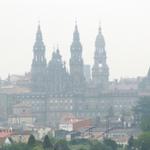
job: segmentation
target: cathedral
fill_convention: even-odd
[[[64,116],[73,116],[77,118],[100,118],[103,120],[107,117],[111,109],[111,114],[119,118],[124,114],[130,114],[130,118],[132,118],[132,109],[136,104],[139,99],[139,84],[142,89],[144,89],[144,81],[150,85],[149,79],[150,73],[148,73],[148,77],[144,78],[143,83],[141,83],[139,79],[126,79],[118,81],[109,81],[109,68],[107,64],[107,56],[105,46],[105,40],[100,26],[95,40],[94,57],[94,63],[91,69],[91,77],[89,72],[89,80],[87,81],[85,70],[85,66],[82,54],[83,50],[82,45],[80,41],[80,36],[77,24],[75,25],[72,42],[70,47],[70,51],[71,55],[69,62],[69,69],[67,69],[65,61],[62,60],[61,51],[59,48],[55,49],[52,53],[51,60],[46,60],[45,54],[46,50],[44,42],[40,25],[38,27],[36,34],[35,42],[33,48],[33,57],[30,74],[31,73],[30,82],[25,82],[26,88],[27,86],[29,90],[25,92],[16,92],[9,94],[4,92],[0,92],[0,104],[4,104],[2,106],[4,115],[0,116],[7,118],[5,119],[11,118],[11,120],[21,120],[20,117],[32,117],[33,124],[35,124],[53,127],[58,127],[59,124]]]
[[[99,27],[98,33],[95,42],[94,64],[92,68],[92,78],[90,82],[91,83],[87,83],[84,75],[84,61],[82,55],[82,51],[83,51],[77,24],[76,23],[73,35],[73,39],[72,43],[70,47],[71,59],[70,57],[69,64],[70,68],[69,72],[67,71],[65,61],[62,60],[59,48],[53,51],[51,60],[47,62],[46,58],[45,57],[45,51],[46,51],[42,36],[40,25],[38,27],[36,35],[36,40],[33,49],[33,54],[34,56],[32,61],[31,74],[31,88],[33,92],[44,92],[51,95],[64,95],[68,94],[75,95],[84,95],[87,89],[91,87],[93,87],[98,93],[107,90],[108,86],[109,78],[109,69],[106,60],[105,40],[102,34],[101,27]]]

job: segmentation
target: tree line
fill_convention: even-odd
[[[30,135],[30,136],[27,143],[14,143],[7,145],[3,145],[0,150],[117,150],[118,146],[116,142],[110,139],[104,139],[103,142],[102,142],[95,140],[92,141],[87,139],[75,139],[68,142],[65,140],[55,140],[51,139],[48,135],[45,136],[43,141],[37,141],[33,135]]]

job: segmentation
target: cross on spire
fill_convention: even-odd
[[[100,34],[101,32],[101,20],[99,23],[99,28],[98,29]]]

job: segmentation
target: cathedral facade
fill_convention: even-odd
[[[92,78],[90,82],[90,84],[86,82],[84,74],[84,61],[82,55],[82,51],[83,51],[77,24],[76,23],[73,35],[73,40],[71,45],[70,48],[71,57],[69,63],[69,68],[70,68],[69,72],[67,71],[65,61],[63,62],[61,58],[60,50],[57,47],[57,49],[53,51],[51,60],[47,62],[46,58],[45,57],[45,47],[42,36],[42,33],[39,24],[38,29],[36,35],[36,40],[33,49],[33,57],[31,71],[31,88],[33,92],[44,92],[51,95],[63,95],[67,94],[76,95],[84,95],[84,94],[90,85],[99,92],[106,90],[107,90],[108,86],[109,78],[109,69],[107,64],[106,59],[105,41],[101,31],[101,30],[100,26],[99,29],[95,42],[94,64],[92,68]]]

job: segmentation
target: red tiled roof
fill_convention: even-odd
[[[10,137],[8,136],[12,135],[12,132],[8,131],[0,131],[0,139]]]

